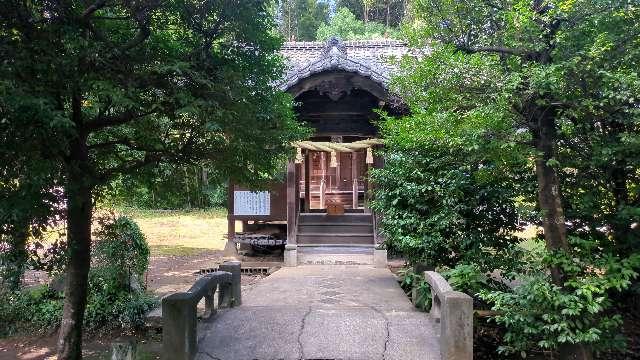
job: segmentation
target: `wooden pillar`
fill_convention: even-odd
[[[224,257],[230,257],[237,258],[238,254],[236,244],[233,240],[234,240],[236,230],[235,228],[234,205],[234,189],[235,185],[229,180],[228,187],[228,208],[227,221],[228,223],[227,240],[223,254]]]
[[[304,177],[305,175],[304,183],[305,189],[304,187],[305,207],[305,212],[309,212],[311,204],[310,187],[310,182],[311,162],[311,155],[309,150],[305,151],[304,163],[305,167],[304,168]]]
[[[300,185],[301,177],[302,165],[301,163],[297,163],[296,165],[295,163],[295,180],[296,178],[295,185],[295,205],[296,214],[295,212],[296,225],[297,227],[297,221],[298,213],[299,215],[301,209],[300,204]]]
[[[358,155],[357,151],[353,151],[351,158],[352,162],[351,166],[352,174],[352,208],[357,210],[358,206]]]
[[[320,208],[324,209],[326,208],[325,203],[326,180],[326,154],[325,152],[321,152],[321,175],[320,192],[319,197],[320,195]]]
[[[364,183],[364,203],[365,213],[369,208],[369,184],[370,164],[365,163]]]
[[[297,180],[296,175],[296,165],[293,160],[290,160],[287,165],[287,245],[294,245],[297,243],[296,238],[297,215],[296,212],[296,184],[295,184]]]

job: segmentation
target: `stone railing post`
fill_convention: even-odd
[[[219,266],[219,270],[231,273],[232,277],[231,285],[231,301],[230,306],[232,307],[241,305],[242,301],[241,296],[241,265],[240,261],[231,261],[223,263]]]
[[[163,348],[163,359],[170,360],[193,360],[197,353],[197,304],[203,297],[205,301],[205,318],[208,318],[216,313],[214,299],[215,291],[219,289],[219,307],[241,305],[241,286],[240,262],[235,261],[226,263],[220,266],[220,271],[199,278],[187,292],[175,293],[165,297],[162,300]]]
[[[163,353],[164,359],[187,360],[192,360],[195,356],[197,352],[197,312],[193,296],[189,293],[175,293],[164,298],[162,302],[163,332]]]
[[[469,360],[473,359],[473,302],[472,298],[461,292],[451,291],[443,294],[441,310],[441,334],[440,338],[441,354],[442,359],[451,360]]]
[[[440,322],[440,351],[442,360],[473,360],[473,301],[471,297],[461,292],[454,291],[442,276],[436,272],[432,271],[425,271],[424,276],[431,288],[432,300],[432,305],[429,316],[437,322]]]

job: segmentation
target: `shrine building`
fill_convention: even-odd
[[[322,263],[323,254],[332,254],[331,259],[343,259],[344,264],[366,261],[380,239],[378,234],[375,214],[367,207],[372,188],[367,180],[370,169],[383,166],[382,159],[375,155],[375,149],[382,145],[375,122],[379,117],[375,110],[382,110],[392,115],[401,115],[407,112],[403,102],[388,91],[390,77],[395,69],[394,62],[409,51],[404,42],[393,40],[343,41],[333,37],[326,42],[286,42],[280,51],[286,60],[287,68],[279,87],[293,96],[297,104],[295,110],[298,119],[314,129],[312,136],[305,141],[294,143],[297,155],[287,164],[285,181],[271,185],[268,191],[254,191],[236,184],[229,184],[228,243],[224,253],[231,255],[236,251],[237,245],[259,247],[285,246],[285,264],[291,266],[303,263]]]

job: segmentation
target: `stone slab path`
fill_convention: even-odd
[[[282,269],[265,279],[243,294],[243,303],[240,307],[224,310],[203,324],[199,330],[198,359],[240,360],[257,359],[261,360],[280,359],[342,359],[365,360],[420,359],[435,360],[440,358],[438,342],[438,326],[430,320],[426,314],[415,309],[398,285],[396,279],[388,269],[377,269],[370,266],[309,265]]]

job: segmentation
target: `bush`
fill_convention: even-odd
[[[604,315],[612,305],[610,293],[626,289],[637,275],[634,270],[640,263],[640,255],[636,254],[624,260],[612,255],[594,256],[583,246],[594,243],[573,238],[573,244],[576,248],[571,256],[565,252],[547,253],[539,265],[538,273],[521,276],[518,280],[520,284],[510,291],[482,291],[480,295],[482,299],[493,305],[492,309],[499,313],[494,320],[505,327],[507,331],[504,338],[505,343],[499,350],[505,353],[525,353],[529,350],[537,348],[548,350],[556,349],[563,344],[589,344],[595,351],[621,347],[625,343],[618,330],[623,321],[620,315]],[[545,269],[552,265],[559,266],[565,274],[566,280],[563,288],[553,285]]]
[[[128,291],[131,287],[131,281],[141,281],[148,267],[150,251],[144,235],[133,220],[125,216],[114,217],[98,217],[99,228],[94,235],[96,239],[93,244],[91,277],[95,285],[100,285],[110,291]]]
[[[40,333],[53,328],[58,325],[62,314],[62,296],[57,292],[50,290],[48,286],[41,286],[36,288],[20,291],[12,291],[0,292],[0,325],[0,337],[4,337],[23,332],[36,332]]]
[[[108,217],[98,218],[99,228],[95,233],[96,240],[93,245],[92,267],[89,276],[89,292],[88,303],[85,316],[85,326],[94,329],[109,325],[113,326],[112,322],[116,320],[119,326],[125,328],[134,328],[143,324],[144,314],[154,306],[155,302],[152,297],[145,293],[143,278],[149,263],[149,247],[143,234],[135,222],[128,217],[122,216],[116,218]]]
[[[475,263],[486,273],[497,268],[508,270],[518,267],[522,249],[517,246],[521,240],[512,235],[518,229],[518,215],[515,199],[520,190],[519,183],[522,178],[530,175],[521,159],[515,159],[509,164],[502,158],[499,150],[491,150],[494,145],[479,141],[474,145],[472,136],[455,138],[440,126],[435,126],[416,114],[413,118],[387,119],[383,126],[383,132],[385,136],[384,168],[372,170],[372,181],[376,190],[371,207],[381,215],[381,229],[386,236],[388,249],[400,251],[412,263],[426,263],[436,267],[445,266],[453,268],[460,263]],[[483,153],[498,152],[491,157]]]
[[[94,236],[92,263],[89,275],[89,291],[85,316],[85,329],[96,330],[103,328],[135,328],[143,325],[145,313],[156,305],[156,300],[145,291],[142,280],[148,266],[149,258],[149,249],[143,234],[133,220],[123,216],[115,218],[111,215],[101,215],[96,217],[99,227]],[[20,332],[30,332],[41,333],[52,330],[58,325],[62,316],[64,296],[45,285],[37,288],[11,292],[7,291],[0,293],[0,323],[7,325],[0,327],[0,337],[11,335]]]
[[[400,270],[400,285],[407,295],[411,296],[414,290],[416,293],[416,300],[414,305],[418,308],[424,311],[428,311],[431,307],[431,291],[428,283],[424,277],[420,274],[416,273],[411,269]]]

